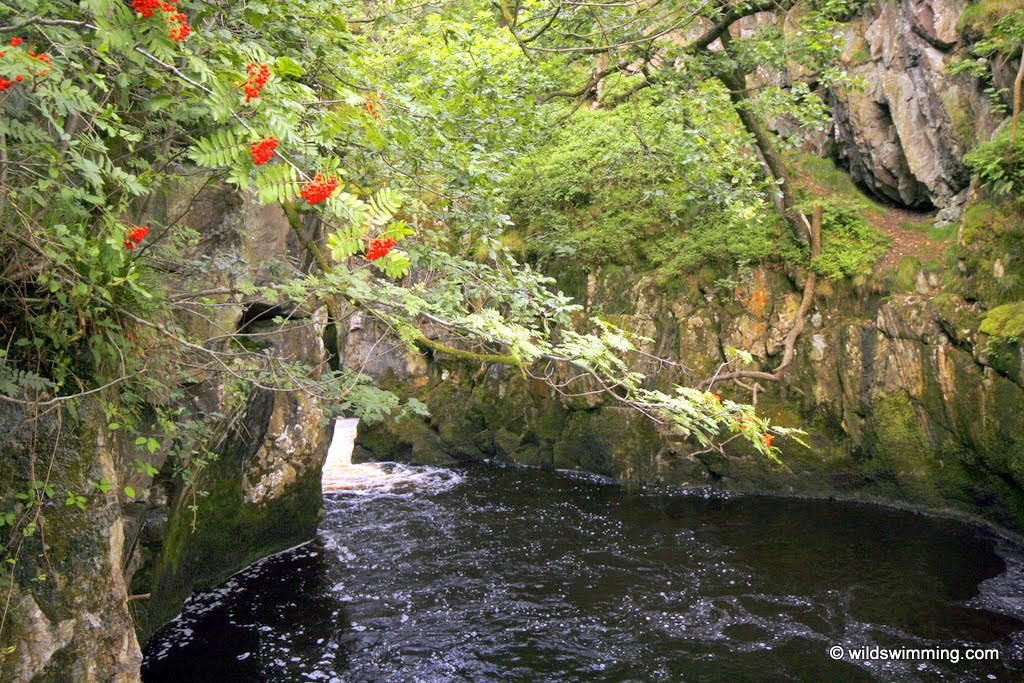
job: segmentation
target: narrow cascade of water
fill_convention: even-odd
[[[462,481],[462,475],[449,470],[431,467],[413,466],[390,462],[353,464],[352,459],[357,427],[359,420],[355,418],[340,418],[335,421],[333,436],[322,472],[322,489],[325,494],[344,493],[360,495],[406,495],[417,489],[433,491],[445,490]]]

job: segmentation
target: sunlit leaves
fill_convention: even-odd
[[[396,214],[401,206],[397,193],[389,188],[382,188],[375,193],[370,199],[369,203],[370,214],[369,219],[372,224],[376,226],[383,226]]]
[[[31,277],[42,302],[33,305],[32,340],[23,353],[49,357],[55,393],[147,371],[146,340],[124,320],[160,321],[178,335],[159,272],[208,272],[230,285],[230,295],[297,303],[341,300],[384,319],[416,346],[431,315],[449,328],[452,346],[512,359],[521,368],[556,357],[661,409],[686,413],[686,393],[656,400],[641,394],[645,379],[629,370],[634,341],[620,330],[578,315],[582,310],[537,270],[512,260],[505,248],[514,236],[502,182],[511,169],[524,170],[541,143],[559,134],[551,109],[536,106],[538,95],[591,67],[556,58],[532,60],[486,5],[469,1],[438,7],[388,6],[386,14],[350,33],[348,19],[366,20],[366,3],[311,0],[301,7],[261,0],[245,3],[187,3],[195,33],[185,45],[173,45],[163,28],[139,20],[124,1],[104,0],[59,4],[28,0],[24,12],[90,23],[98,28],[36,26],[32,36],[51,41],[60,64],[29,95],[27,87],[7,102],[0,125],[17,160],[4,169],[17,207],[3,217],[41,216],[33,226],[7,221],[36,240],[46,265]],[[625,136],[648,136],[624,154],[620,140],[594,140],[588,162],[561,167],[590,181],[625,165],[648,164],[651,179],[706,201],[729,226],[750,218],[749,205],[761,200],[755,159],[741,156],[731,127],[708,122],[727,94],[703,92],[684,120],[657,121],[667,110],[647,101]],[[196,265],[180,248],[207,236],[189,232],[177,213],[153,221],[153,243],[129,253],[122,242],[129,226],[179,200],[179,192],[223,183],[253,192],[260,203],[284,205],[298,238],[317,258],[299,260],[283,254],[257,286],[243,276],[249,266],[236,255],[219,254]],[[295,388],[308,370],[241,353],[227,366],[242,379]],[[315,385],[333,397],[351,391],[352,409],[371,417],[396,407],[361,379],[352,387]],[[528,197],[551,196],[574,203],[577,188],[557,174],[522,195],[521,216],[542,206]],[[319,172],[341,183],[328,199],[313,205],[297,200],[301,187]],[[244,99],[248,63],[268,64],[271,75],[259,97]],[[281,141],[274,159],[256,167],[248,145],[270,135]],[[146,452],[175,441],[146,434],[137,445]],[[666,191],[652,184],[640,203],[664,204]],[[218,299],[199,298],[197,309],[216,318]],[[31,375],[3,375],[20,390],[31,389]],[[320,272],[296,273],[296,264],[313,261]],[[543,3],[525,3],[524,15],[544,10]],[[202,349],[204,340],[188,340],[190,350]],[[716,167],[715,151],[729,159]],[[654,163],[668,153],[672,163]],[[196,164],[205,175],[196,183]]]
[[[395,279],[399,279],[405,276],[409,269],[411,262],[407,255],[401,251],[393,250],[388,254],[375,262],[375,265],[383,271],[387,276]]]

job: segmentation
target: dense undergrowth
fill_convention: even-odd
[[[756,157],[745,150],[747,141],[734,122],[708,119],[703,105],[664,107],[649,98],[617,107],[580,111],[553,139],[520,161],[502,185],[514,224],[511,243],[526,257],[541,264],[579,263],[591,268],[611,263],[652,271],[662,283],[694,275],[712,279],[757,264],[771,263],[799,267],[807,266],[807,253],[773,207]],[[791,155],[789,163],[800,186],[800,199],[809,206],[826,198],[822,226],[822,253],[811,265],[821,276],[836,280],[868,276],[887,248],[889,240],[870,220],[886,211],[871,202],[831,160],[805,155]],[[722,97],[709,85],[707,97]]]

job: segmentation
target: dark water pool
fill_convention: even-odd
[[[864,505],[751,497],[712,497],[631,491],[603,482],[536,471],[478,467],[453,472],[399,467],[386,472],[390,485],[327,495],[327,514],[315,542],[256,563],[214,591],[192,597],[183,614],[149,641],[144,681],[984,681],[1024,681],[1024,554],[985,531],[958,523]],[[831,647],[937,649],[938,657],[908,661],[832,659]],[[997,661],[967,661],[967,648],[997,649]]]

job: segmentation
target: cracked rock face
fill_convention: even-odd
[[[256,505],[271,501],[282,496],[302,478],[317,478],[329,443],[330,433],[324,426],[325,412],[319,401],[301,392],[277,392],[274,396],[273,408],[266,433],[253,457],[247,460],[242,482],[243,502],[248,505]],[[325,355],[321,333],[324,323],[313,326],[298,324],[281,330],[271,337],[279,356],[291,360],[322,359]]]
[[[26,537],[13,573],[15,580],[0,642],[0,649],[12,648],[0,654],[0,681],[136,682],[142,658],[127,602],[127,585],[121,568],[126,538],[119,504],[111,499],[82,510],[67,506],[53,506],[42,519],[47,551],[42,553],[39,534]],[[103,438],[98,426],[105,423],[98,401],[84,401],[78,417],[63,415],[61,428],[56,420],[30,420],[20,408],[2,407],[0,414],[0,499],[9,499],[16,484],[27,478],[28,451],[35,438],[38,453],[53,453],[53,471],[66,476],[72,472],[94,480],[106,476],[117,485],[118,448]]]
[[[195,498],[192,489],[164,472],[147,497],[151,501],[142,518],[130,579],[133,593],[151,595],[133,606],[140,635],[145,638],[179,611],[181,602],[198,586],[214,585],[254,560],[312,538],[321,508],[320,472],[330,441],[324,406],[315,394],[253,389],[242,401],[235,401],[227,385],[202,374],[190,388],[191,410],[208,415],[213,436],[207,447],[216,456],[203,468],[197,488],[206,495]],[[260,206],[254,198],[201,179],[155,202],[160,219],[181,216],[181,221],[199,233],[200,239],[190,256],[198,265],[191,286],[210,289],[266,284],[283,273],[297,273],[303,258],[282,208]],[[259,351],[288,364],[302,364],[296,371],[311,382],[319,379],[327,358],[323,335],[327,321],[324,311],[294,308],[234,292],[212,296],[219,305],[216,319],[183,315],[184,325],[200,338],[243,332],[258,340]]]
[[[848,166],[852,177],[882,198],[912,209],[960,207],[970,177],[961,159],[978,140],[985,140],[1000,123],[978,81],[970,76],[951,76],[945,71],[961,41],[955,24],[968,3],[964,0],[883,0],[878,7],[848,24],[843,59],[849,72],[866,83],[864,91],[835,91],[831,93],[834,115],[834,135],[840,157]]]

